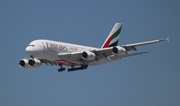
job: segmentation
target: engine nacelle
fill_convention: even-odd
[[[27,68],[36,67],[40,67],[42,63],[41,62],[39,59],[33,59],[35,60],[31,59],[21,59],[19,63],[20,67]]]
[[[82,53],[82,59],[87,60],[94,60],[96,56],[93,52],[86,51]]]
[[[29,59],[28,64],[30,67],[40,67],[42,63],[41,62],[39,59],[36,59],[32,60],[34,59]]]
[[[112,53],[115,54],[126,54],[126,49],[122,47],[118,46],[116,46],[112,48]]]
[[[30,67],[28,63],[29,59],[21,59],[19,62],[20,67],[26,68],[30,68],[31,66]]]

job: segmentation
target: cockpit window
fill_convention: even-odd
[[[34,47],[36,45],[27,45],[29,46],[33,46]]]

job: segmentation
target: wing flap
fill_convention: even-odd
[[[131,53],[124,55],[121,56],[122,58],[125,57],[133,56],[143,54],[148,53],[149,52],[134,52],[136,53]]]

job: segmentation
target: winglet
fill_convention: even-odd
[[[164,39],[160,39],[159,41],[165,41],[169,42],[169,37],[168,37]]]
[[[169,37],[168,38],[167,36],[166,41],[169,42]]]

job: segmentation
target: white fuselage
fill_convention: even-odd
[[[27,54],[35,58],[48,60],[51,61],[56,62],[58,64],[62,64],[70,66],[73,65],[78,65],[83,64],[75,61],[69,61],[62,59],[57,55],[59,54],[63,54],[77,52],[88,51],[92,51],[96,49],[98,49],[97,48],[86,46],[85,46],[74,44],[67,43],[54,41],[50,40],[34,40],[27,46],[26,51]],[[107,58],[103,58],[97,61],[95,60],[93,61],[89,64],[87,65],[97,65],[106,63],[118,60],[121,58],[116,58],[112,57],[108,59]]]

